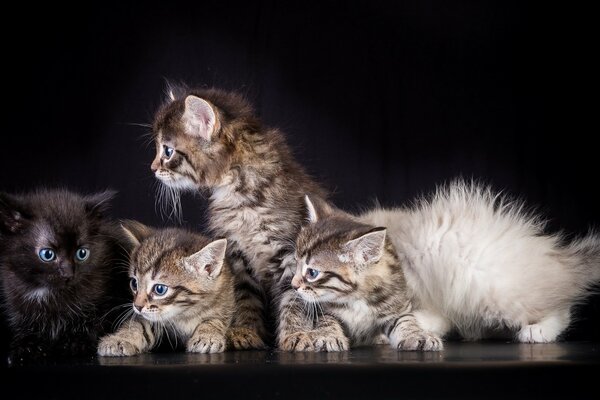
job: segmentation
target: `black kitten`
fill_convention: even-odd
[[[41,190],[25,195],[12,195],[0,193],[0,272],[4,309],[13,337],[10,352],[11,360],[53,355],[95,354],[98,337],[108,331],[118,313],[115,307],[128,301],[127,278],[125,264],[128,243],[122,235],[120,227],[103,215],[113,194],[108,192],[87,196],[83,196],[64,190]]]

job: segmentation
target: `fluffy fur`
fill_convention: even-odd
[[[131,287],[134,297],[130,310],[124,317],[125,321],[117,332],[101,339],[97,353],[102,356],[128,356],[149,351],[158,343],[164,334],[173,345],[183,343],[187,352],[213,353],[225,351],[227,336],[234,310],[233,278],[229,266],[224,259],[226,244],[226,239],[211,241],[200,235],[180,229],[166,229],[154,231],[142,225],[129,225],[128,233],[136,245],[131,255],[130,266]]]
[[[239,348],[261,347],[268,336],[264,321],[266,298],[275,299],[273,306],[278,324],[278,343],[283,350],[295,350],[292,334],[301,330],[303,313],[289,284],[294,273],[293,244],[306,213],[303,198],[305,193],[325,196],[324,192],[294,159],[279,130],[262,127],[249,104],[237,94],[213,89],[173,90],[173,95],[157,113],[154,124],[154,130],[157,153],[152,165],[156,177],[176,194],[183,190],[207,192],[209,196],[209,224],[213,235],[228,238],[228,251],[236,277],[238,311],[234,319],[235,330],[238,334]]]
[[[41,190],[24,195],[0,194],[0,268],[3,304],[13,336],[11,347],[12,360],[49,355],[94,354],[98,336],[110,329],[113,320],[118,314],[113,307],[123,302],[127,297],[126,256],[127,242],[122,235],[119,226],[104,216],[107,207],[112,194],[108,192],[85,196],[64,190]],[[41,251],[46,260],[41,260]]]
[[[442,349],[442,341],[439,337],[422,329],[416,321],[400,262],[396,255],[394,247],[387,238],[385,229],[358,222],[354,217],[328,206],[325,202],[315,203],[307,198],[310,220],[301,230],[297,239],[296,257],[298,262],[297,270],[291,284],[305,303],[309,322],[303,331],[296,334],[297,347],[313,351],[333,351],[352,346],[388,343],[400,350],[419,350],[434,351]],[[316,339],[315,330],[330,330],[327,340]]]
[[[399,256],[414,305],[414,314],[422,327],[440,336],[455,330],[464,338],[474,340],[507,330],[514,333],[516,340],[529,343],[551,342],[557,340],[569,325],[573,306],[584,299],[592,287],[600,281],[600,238],[594,234],[566,244],[559,235],[544,234],[544,222],[538,217],[525,211],[522,204],[510,201],[489,189],[476,184],[455,182],[438,190],[431,198],[422,200],[413,207],[407,208],[372,210],[360,216],[361,221],[379,226],[385,226]]]

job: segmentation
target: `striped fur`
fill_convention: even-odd
[[[116,333],[104,337],[99,344],[98,353],[104,356],[127,356],[152,350],[164,333],[173,344],[183,343],[187,352],[215,353],[225,351],[231,323],[235,306],[233,277],[228,264],[224,260],[225,240],[211,242],[203,236],[180,229],[165,229],[154,232],[142,229],[138,225],[136,230],[129,230],[131,237],[139,242],[130,256],[130,276],[135,283],[132,287],[134,298],[130,317]],[[169,288],[163,296],[156,292],[156,285],[164,285]]]
[[[152,166],[157,178],[172,190],[178,193],[183,190],[200,191],[209,193],[209,226],[213,235],[228,238],[228,255],[235,273],[237,293],[237,308],[233,323],[240,333],[238,348],[258,347],[271,336],[265,326],[265,316],[272,315],[277,323],[277,342],[283,350],[297,350],[284,338],[303,330],[306,321],[302,321],[301,305],[295,298],[289,284],[294,272],[293,243],[306,214],[303,199],[304,193],[325,196],[324,192],[304,171],[294,159],[280,132],[275,129],[264,128],[255,117],[250,106],[238,95],[213,89],[184,90],[178,92],[157,113],[154,125],[157,154]],[[193,97],[201,99],[210,105],[212,112],[207,112],[204,106],[198,107],[197,116],[185,105],[192,103],[203,104]],[[270,304],[272,314],[265,311]]]
[[[412,313],[412,306],[401,266],[392,243],[387,239],[385,229],[361,223],[351,216],[328,206],[324,202],[316,203],[307,200],[309,206],[311,221],[301,230],[297,239],[296,257],[298,261],[296,273],[292,280],[292,285],[303,300],[305,311],[315,327],[337,320],[344,329],[337,331],[334,342],[316,343],[306,349],[316,351],[344,350],[348,345],[353,346],[379,344],[383,335],[386,341],[399,350],[420,350],[433,351],[443,349],[440,337],[422,330]],[[311,336],[310,329],[303,335]]]

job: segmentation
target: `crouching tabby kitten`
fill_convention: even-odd
[[[126,230],[136,245],[130,256],[130,283],[134,298],[130,313],[134,315],[116,332],[101,339],[97,353],[102,356],[128,356],[149,351],[158,343],[163,334],[182,340],[188,352],[212,353],[225,351],[227,335],[232,319],[235,305],[233,276],[225,259],[226,239],[211,241],[200,235],[180,229],[169,228],[155,231],[142,225],[130,224]]]
[[[343,343],[349,340],[351,346],[378,344],[383,341],[400,350],[414,350],[437,351],[443,348],[441,338],[421,328],[412,313],[412,307],[401,265],[393,246],[387,238],[385,229],[361,223],[339,210],[334,210],[318,199],[312,201],[307,195],[306,200],[310,222],[302,228],[297,238],[296,245],[297,270],[291,284],[305,303],[305,308],[312,322],[312,328],[295,334],[296,348],[313,351],[335,351],[343,347],[331,341],[317,341],[313,336],[315,331],[330,330],[329,336],[336,337],[336,342]],[[339,329],[335,321],[339,322],[343,329]]]
[[[128,242],[123,236],[119,226],[104,216],[112,193],[107,192],[86,196],[63,190],[39,190],[28,194],[20,195],[0,194],[0,270],[3,306],[13,337],[11,345],[11,360],[52,355],[93,354],[97,345],[97,338],[110,328],[114,318],[118,315],[113,308],[127,299],[127,277],[125,267]]]

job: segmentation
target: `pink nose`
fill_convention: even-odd
[[[151,165],[151,168],[152,172],[156,172],[160,167],[160,160],[158,157],[154,159]]]
[[[300,288],[302,281],[301,283],[301,278],[299,278],[296,276],[294,276],[292,280],[291,285],[295,290],[298,290]]]

